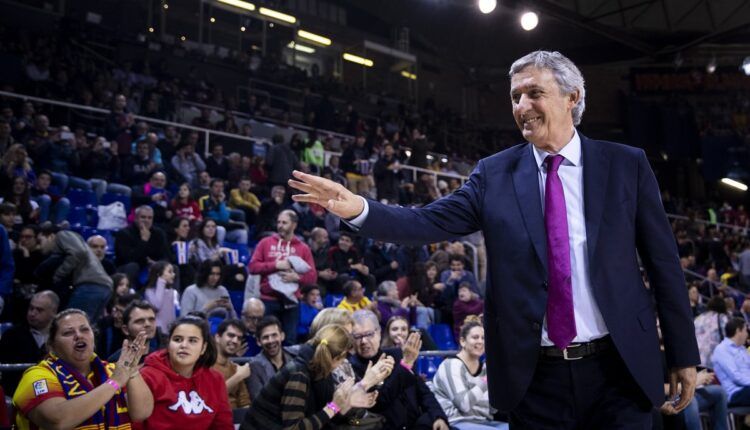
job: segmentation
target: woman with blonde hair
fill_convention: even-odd
[[[292,428],[320,429],[324,427],[338,414],[346,414],[352,407],[369,408],[375,404],[376,394],[366,392],[373,386],[363,381],[354,385],[354,379],[349,379],[337,387],[331,396],[323,395],[327,391],[313,385],[323,385],[330,386],[332,382],[329,377],[334,369],[346,361],[348,352],[354,345],[350,334],[342,325],[330,324],[321,328],[307,344],[312,350],[312,357],[308,360],[295,360],[278,372],[268,383],[254,400],[241,427],[245,430],[262,428],[268,430]],[[384,366],[373,366],[372,374],[377,373],[378,377],[371,382],[378,383],[390,374],[390,369]]]

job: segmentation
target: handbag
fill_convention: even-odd
[[[345,423],[337,424],[332,424],[332,428],[336,430],[379,430],[384,428],[385,424],[385,418],[381,415],[360,409],[352,416],[347,416],[343,417],[346,421]]]

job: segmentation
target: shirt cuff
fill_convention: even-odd
[[[369,213],[369,205],[367,199],[360,196],[357,196],[363,201],[364,207],[362,213],[353,219],[349,220],[342,219],[343,222],[354,229],[357,230],[362,227]]]

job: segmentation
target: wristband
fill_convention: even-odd
[[[410,371],[412,371],[412,367],[414,366],[408,364],[405,360],[402,359],[400,362],[400,365]]]
[[[339,414],[341,409],[340,408],[335,402],[331,401],[332,402],[327,403],[326,407],[327,407],[334,412],[334,415]]]
[[[120,385],[116,381],[112,379],[108,379],[105,383],[111,386],[116,390],[114,391],[120,391],[121,389]]]

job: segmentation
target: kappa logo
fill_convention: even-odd
[[[179,391],[177,402],[169,407],[170,410],[175,411],[181,408],[186,415],[196,414],[200,414],[205,410],[210,413],[214,412],[195,391],[190,391],[189,396],[189,402],[185,391]]]
[[[33,385],[35,396],[37,396],[48,393],[49,389],[48,391],[47,381],[42,379],[34,382]]]

